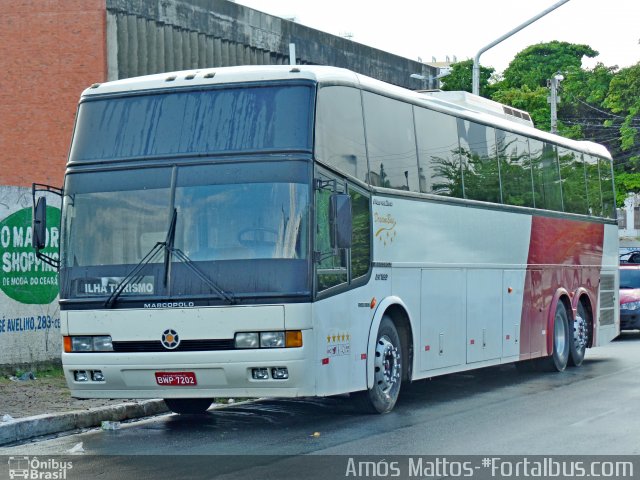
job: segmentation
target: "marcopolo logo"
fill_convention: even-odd
[[[53,267],[37,259],[32,244],[32,208],[25,208],[14,213],[0,222],[0,288],[8,297],[25,304],[49,304],[56,298],[58,291],[58,273]],[[57,259],[59,255],[59,241],[60,209],[53,207],[47,207],[46,247],[43,252]]]

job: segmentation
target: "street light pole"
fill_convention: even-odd
[[[550,90],[550,98],[549,98],[551,114],[551,121],[550,130],[552,134],[557,134],[557,104],[560,100],[557,94],[558,90],[559,83],[564,80],[564,76],[558,73],[551,78],[549,82]]]
[[[480,74],[480,66],[479,61],[480,57],[483,53],[536,21],[569,1],[570,0],[560,0],[560,1],[520,25],[484,47],[478,51],[474,58],[472,77],[472,93],[479,96]]]

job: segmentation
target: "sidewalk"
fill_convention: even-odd
[[[103,420],[119,421],[162,413],[168,411],[162,400],[147,400],[141,401],[117,399],[113,400],[92,399],[82,400],[71,398],[66,382],[59,374],[43,372],[42,376],[36,372],[34,380],[11,380],[6,377],[0,377],[0,445],[20,442],[34,437],[72,430],[99,426]]]

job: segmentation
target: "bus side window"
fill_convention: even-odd
[[[558,147],[558,156],[562,181],[562,190],[564,209],[565,212],[581,214],[586,215],[588,211],[587,191],[585,171],[585,166],[581,154],[563,147]]]
[[[459,141],[457,131],[457,125],[455,117],[437,112],[424,108],[414,107],[419,163],[419,192],[463,198],[462,181],[462,173],[459,155]]]
[[[599,169],[601,186],[602,202],[602,213],[605,218],[616,219],[615,206],[614,190],[611,161],[600,158],[599,159],[600,168]]]
[[[599,171],[599,165],[598,158],[591,155],[585,155],[585,167],[587,180],[587,191],[589,214],[593,216],[602,216],[602,198]]]
[[[355,177],[362,181],[366,181],[368,176],[368,167],[366,155],[364,129],[360,90],[353,88],[337,86],[319,88],[316,115],[315,157],[347,174]]]
[[[315,191],[315,215],[316,219],[315,228],[315,241],[316,267],[317,291],[319,292],[338,285],[348,283],[347,257],[347,251],[343,249],[334,251],[331,246],[329,219],[329,199],[332,193],[332,188],[321,188]],[[317,177],[323,181],[328,181],[333,180],[320,175]]]
[[[355,189],[350,186],[348,191],[352,201],[352,237],[351,260],[351,278],[356,279],[367,274],[369,270],[371,254],[371,234],[370,227],[371,221],[370,204],[368,196]]]
[[[366,140],[369,162],[369,183],[375,186],[415,192],[419,191],[418,170],[413,113],[411,105],[386,97],[368,92],[363,92],[363,102],[365,115],[366,135]]]

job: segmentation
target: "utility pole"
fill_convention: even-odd
[[[548,83],[550,90],[550,95],[547,101],[550,103],[551,117],[551,126],[550,130],[552,134],[557,134],[557,105],[560,101],[560,97],[558,95],[558,91],[559,83],[564,79],[563,75],[558,73],[551,78]]]
[[[479,50],[474,58],[472,77],[472,93],[479,96],[480,74],[480,66],[479,61],[480,57],[483,53],[521,30],[557,8],[569,1],[570,0],[561,0],[545,10],[497,39]]]

